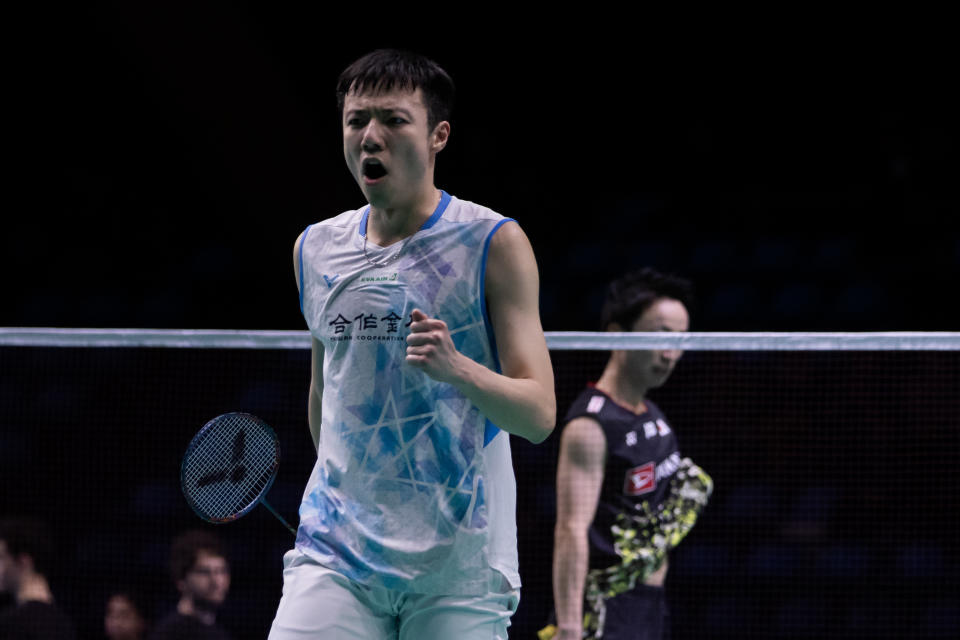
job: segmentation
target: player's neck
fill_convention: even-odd
[[[370,242],[382,247],[388,246],[416,233],[434,212],[441,198],[441,192],[435,187],[431,185],[429,189],[407,202],[393,203],[388,206],[381,206],[371,203],[366,232]]]
[[[609,396],[618,404],[632,410],[636,413],[642,412],[645,408],[644,402],[648,389],[637,385],[631,381],[630,377],[625,374],[615,362],[611,361],[605,369],[595,387]]]

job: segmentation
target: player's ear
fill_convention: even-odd
[[[431,135],[430,145],[433,152],[437,153],[445,147],[449,139],[450,131],[450,125],[448,121],[442,121],[436,125]]]

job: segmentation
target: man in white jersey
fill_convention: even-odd
[[[357,60],[340,75],[337,92],[342,118],[345,162],[370,204],[309,226],[295,243],[294,260],[302,311],[312,336],[312,373],[307,417],[319,457],[304,493],[296,545],[284,558],[284,590],[270,634],[272,640],[319,638],[394,639],[503,639],[519,600],[514,487],[508,432],[541,443],[556,423],[553,375],[538,312],[538,271],[530,243],[516,222],[479,205],[452,196],[434,186],[434,161],[449,139],[453,84],[445,70],[419,54],[380,49]]]

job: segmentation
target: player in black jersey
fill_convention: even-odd
[[[663,586],[668,564],[667,553],[689,532],[713,489],[710,478],[679,452],[676,436],[661,411],[646,397],[649,391],[665,383],[681,355],[680,349],[645,351],[614,351],[597,383],[584,391],[572,405],[565,418],[557,475],[557,513],[553,573],[556,623],[539,632],[542,639],[569,640],[589,638],[648,640],[669,638],[669,617]],[[688,331],[689,321],[690,282],[648,268],[622,277],[609,285],[602,313],[602,326],[609,331]]]

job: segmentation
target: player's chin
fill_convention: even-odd
[[[195,607],[205,610],[215,611],[223,605],[226,599],[227,594],[225,590],[224,592],[216,592],[208,594],[205,598],[195,598]]]
[[[669,371],[665,372],[653,373],[650,378],[649,388],[658,388],[662,386],[666,383],[670,376],[671,372]]]
[[[369,199],[379,196],[382,197],[387,193],[387,175],[374,180],[362,175],[361,175],[358,180],[360,188],[367,197]]]

